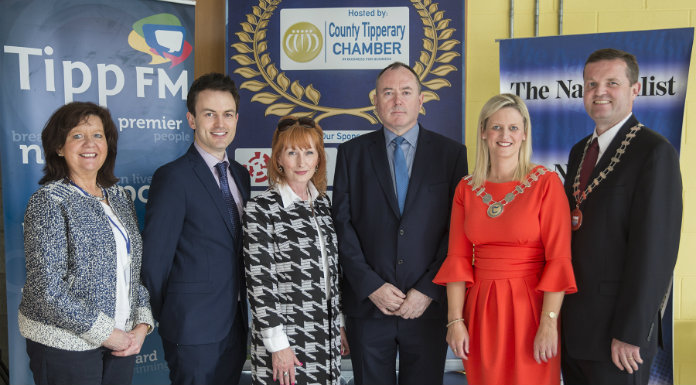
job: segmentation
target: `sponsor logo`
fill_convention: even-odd
[[[253,155],[247,160],[243,163],[244,167],[248,170],[254,185],[263,184],[268,182],[267,168],[267,164],[270,159],[269,153],[271,152],[253,151]]]
[[[308,62],[317,57],[322,50],[323,44],[323,38],[319,29],[314,25],[308,22],[299,22],[288,28],[283,37],[282,44],[283,50],[288,57],[295,62],[304,63]]]

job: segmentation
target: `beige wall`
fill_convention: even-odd
[[[682,175],[684,184],[684,215],[680,252],[675,273],[674,296],[675,342],[675,384],[691,384],[696,382],[696,293],[696,204],[696,70],[694,66],[696,53],[692,53],[692,62],[686,101],[687,105],[682,135],[681,156]],[[475,128],[479,111],[484,102],[499,91],[499,69],[498,45],[494,40],[509,38],[509,0],[469,0],[467,5],[466,38],[466,143],[475,143]],[[696,2],[692,0],[568,0],[564,1],[563,34],[577,34],[685,27],[696,27]],[[534,35],[534,0],[515,0],[514,37],[530,37]],[[541,36],[557,35],[559,0],[540,0],[540,19],[539,32]],[[469,161],[474,162],[474,149],[469,147]]]
[[[225,9],[225,0],[198,0],[195,12],[195,34],[194,73],[196,78],[208,72],[216,72],[225,73],[226,60],[225,56],[225,43],[226,35],[225,22],[226,18]]]

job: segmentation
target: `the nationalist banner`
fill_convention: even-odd
[[[267,188],[266,161],[270,154],[271,136],[281,116],[290,115],[312,117],[323,127],[328,159],[329,186],[332,185],[335,158],[338,144],[381,127],[373,106],[376,76],[384,68],[396,60],[408,64],[414,69],[423,85],[424,103],[419,120],[425,128],[435,131],[461,142],[463,129],[462,56],[464,2],[457,0],[397,0],[363,1],[359,5],[343,0],[246,0],[228,2],[228,71],[240,89],[241,98],[239,122],[235,142],[235,158],[251,171],[253,190],[258,191]]]
[[[583,100],[583,64],[591,52],[603,48],[617,48],[631,53],[636,56],[640,69],[639,79],[641,90],[633,105],[633,112],[642,123],[666,137],[678,151],[680,147],[688,73],[694,34],[693,28],[562,36],[500,40],[500,92],[515,93],[525,101],[529,109],[533,130],[533,161],[557,171],[562,178],[566,177],[568,154],[574,144],[594,131],[594,124],[585,111]],[[651,370],[651,384],[672,384],[672,302],[670,297],[664,320],[665,350],[658,353]]]
[[[0,57],[0,130],[6,257],[8,329],[11,384],[32,384],[33,380],[29,370],[25,342],[18,332],[17,311],[25,278],[22,226],[24,210],[31,194],[38,188],[44,162],[40,135],[46,120],[59,106],[72,101],[91,101],[109,108],[119,132],[116,175],[134,200],[141,226],[151,177],[156,168],[182,154],[192,141],[192,132],[185,119],[187,91],[193,77],[194,7],[150,0],[2,0],[0,19],[0,37],[3,47]],[[134,384],[168,383],[168,371],[158,334],[149,335],[136,361]]]

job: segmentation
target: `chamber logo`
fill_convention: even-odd
[[[457,63],[449,64],[460,57],[461,42],[453,37],[456,31],[443,9],[431,0],[409,0],[419,17],[415,19],[422,21],[422,47],[418,55],[411,57],[409,44],[410,34],[409,7],[357,8],[287,8],[278,10],[282,0],[258,0],[258,3],[240,24],[241,29],[235,33],[239,42],[231,43],[231,47],[238,52],[229,58],[239,63],[233,72],[244,78],[239,87],[254,93],[250,101],[266,104],[265,115],[286,116],[309,116],[318,122],[327,117],[339,115],[349,115],[364,119],[373,125],[379,122],[374,105],[374,89],[366,95],[372,104],[347,107],[335,107],[322,100],[322,93],[311,83],[303,84],[292,76],[295,70],[316,69],[382,69],[395,60],[409,62],[423,86],[424,103],[441,100],[436,90],[453,86],[447,78],[456,76]],[[280,70],[269,43],[268,24],[277,19],[280,23]],[[326,26],[321,32],[315,25]],[[281,18],[273,18],[277,10]],[[285,67],[283,60],[292,64]],[[419,112],[425,114],[425,106]],[[326,59],[318,57],[321,52]]]
[[[180,20],[174,15],[165,13],[150,16],[139,20],[133,24],[133,29],[128,37],[128,42],[131,47],[136,50],[150,55],[152,59],[149,64],[155,65],[170,62],[170,68],[175,66],[185,61],[191,54],[193,47],[186,39],[186,30],[181,24]]]
[[[311,61],[321,52],[323,44],[323,38],[319,29],[314,25],[308,22],[298,22],[287,29],[283,37],[282,47],[286,55],[295,62],[304,63]]]

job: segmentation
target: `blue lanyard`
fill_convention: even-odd
[[[130,238],[120,227],[109,215],[105,213],[108,219],[118,231],[122,236],[126,244],[128,256],[131,254],[131,243]],[[70,183],[81,191],[84,195],[90,197],[94,197],[83,189],[71,180]],[[105,198],[107,197],[106,191],[102,187],[102,192]]]
[[[126,243],[128,256],[129,255],[131,254],[131,244],[129,236],[125,233],[124,232],[112,218],[107,214],[107,217],[109,220],[119,232],[122,236]]]

